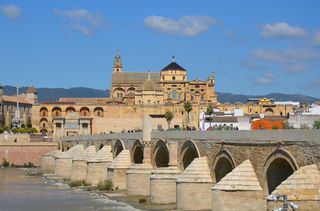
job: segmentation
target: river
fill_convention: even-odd
[[[89,192],[80,190],[78,189],[70,188],[66,185],[47,180],[43,178],[34,176],[27,176],[29,169],[0,168],[0,211],[98,211],[121,210],[138,210],[124,203],[115,201]]]

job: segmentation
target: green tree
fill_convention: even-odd
[[[191,115],[189,115],[192,110],[192,104],[190,102],[186,102],[184,105],[184,109],[187,113],[188,114],[187,121],[187,126],[189,126],[190,116]]]
[[[210,129],[211,127],[211,116],[213,112],[213,108],[211,104],[209,104],[206,109],[206,110],[205,114],[210,116]]]
[[[320,129],[320,119],[316,120],[315,120],[313,124],[313,128],[316,129]]]
[[[173,113],[171,111],[167,111],[164,115],[165,118],[168,124],[168,129],[170,129],[170,125],[171,121],[174,117]]]

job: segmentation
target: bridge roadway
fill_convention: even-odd
[[[199,181],[207,177],[203,176],[207,171],[211,178],[210,187],[220,182],[227,188],[223,191],[228,191],[229,180],[223,178],[235,169],[234,175],[238,175],[240,180],[248,174],[256,178],[263,197],[263,202],[251,205],[252,209],[262,206],[269,209],[277,206],[270,201],[266,202],[267,196],[276,190],[283,181],[296,172],[301,176],[298,170],[307,167],[312,166],[316,168],[315,178],[311,178],[315,181],[304,192],[298,191],[300,195],[288,199],[297,202],[300,206],[300,210],[313,210],[314,206],[316,211],[320,206],[320,175],[319,171],[320,155],[320,130],[259,130],[256,131],[153,131],[147,136],[141,132],[132,133],[107,134],[71,137],[65,137],[60,140],[60,149],[64,152],[79,144],[86,148],[94,145],[97,151],[105,146],[111,146],[111,152],[114,159],[126,149],[129,153],[129,161],[135,170],[125,172],[127,176],[126,185],[132,187],[130,178],[136,172],[139,164],[143,167],[146,163],[152,167],[147,177],[148,181],[152,172],[158,169],[169,169],[176,168],[180,177],[187,178],[185,171],[189,168],[189,175],[199,171]],[[211,199],[209,205],[202,207],[198,204],[204,203],[208,192],[200,197],[195,205],[188,205],[189,201],[194,201],[197,194],[189,197],[179,193],[178,182],[184,180],[177,176],[175,181],[178,187],[174,187],[176,195],[174,200],[177,204],[178,209],[205,209],[222,210],[223,201],[232,199],[242,196],[229,194],[228,196],[222,194],[214,195],[218,199]],[[198,168],[191,163],[201,162],[198,158],[206,158],[204,167]],[[235,200],[234,206],[245,206],[244,199]],[[235,170],[236,167],[240,166],[245,163],[249,165],[243,173],[240,167]],[[245,184],[254,183],[253,179],[248,179]],[[302,180],[307,181],[309,176],[304,174]],[[215,191],[213,187],[212,192],[222,191],[221,188]],[[140,171],[145,174],[147,167]],[[196,184],[197,175],[193,175]],[[295,184],[296,188],[304,184]],[[145,160],[150,158],[150,164]],[[246,196],[240,187],[242,195]],[[147,193],[152,195],[152,190]],[[192,189],[196,191],[195,185]],[[214,202],[220,200],[219,204]],[[139,185],[134,187],[139,189]],[[250,191],[258,190],[254,188]],[[250,168],[253,169],[250,174]]]

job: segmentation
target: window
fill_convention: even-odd
[[[43,122],[42,127],[45,128],[46,126],[45,122],[44,124]]]
[[[149,106],[151,104],[151,100],[148,100],[147,103]]]
[[[174,77],[173,75],[172,80],[176,80],[175,75]]]
[[[123,98],[123,93],[122,92],[118,92],[117,94],[117,98]]]
[[[88,123],[82,123],[82,128],[88,128]]]
[[[195,99],[193,98],[195,97],[191,95],[191,100]]]
[[[176,90],[172,90],[172,99],[176,99]]]
[[[204,95],[201,95],[201,101],[204,101]]]
[[[178,100],[181,100],[181,94],[179,92],[178,96]]]
[[[60,123],[56,123],[56,128],[61,128],[62,126],[62,124]]]

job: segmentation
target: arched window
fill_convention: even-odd
[[[88,108],[86,107],[82,107],[80,110],[80,116],[90,116],[90,112]]]
[[[176,99],[176,90],[172,90],[172,99]]]

